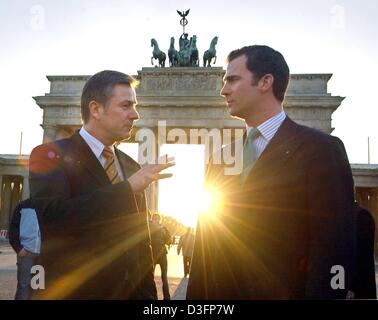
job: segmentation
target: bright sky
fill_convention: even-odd
[[[174,36],[177,40],[182,31],[176,9],[182,11],[190,8],[189,21],[186,31],[191,35],[196,34],[200,59],[215,35],[219,37],[217,48],[217,65],[225,67],[225,57],[232,49],[251,44],[267,44],[278,50],[285,56],[292,73],[334,73],[329,85],[329,93],[347,97],[333,116],[334,134],[343,140],[351,163],[367,163],[367,138],[370,137],[371,163],[378,163],[378,106],[375,98],[378,69],[378,44],[376,40],[378,21],[378,1],[342,1],[320,0],[316,2],[300,1],[257,1],[253,0],[215,1],[168,1],[88,0],[42,1],[1,0],[0,5],[0,85],[2,98],[0,124],[0,153],[14,154],[19,152],[20,131],[24,132],[22,153],[28,154],[42,139],[42,112],[31,97],[49,93],[49,83],[45,75],[90,75],[104,69],[113,69],[133,74],[145,66],[150,66],[151,51],[150,39],[155,38],[163,50],[168,51],[170,37]],[[184,150],[175,149],[176,159],[180,153],[192,161],[193,172],[202,172],[201,152],[188,148]],[[185,186],[182,180],[180,187]]]

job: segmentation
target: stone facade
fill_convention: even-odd
[[[28,155],[21,156],[9,155],[0,155],[0,230],[8,230],[10,219],[14,208],[21,199],[25,199],[29,197],[28,167]]]
[[[208,68],[188,68],[142,68],[135,77],[141,82],[137,88],[138,108],[141,118],[136,124],[136,128],[155,128],[158,121],[165,120],[168,127],[181,128],[245,128],[242,121],[230,117],[224,100],[219,94],[223,83],[222,81],[225,71],[220,67]],[[327,84],[332,74],[295,74],[291,76],[287,96],[284,102],[285,110],[292,119],[300,123],[329,133],[333,131],[331,121],[332,113],[338,108],[344,97],[334,96],[327,92]],[[68,136],[81,125],[80,116],[80,96],[82,88],[89,76],[47,76],[51,84],[49,93],[34,98],[36,102],[43,110],[44,141]]]

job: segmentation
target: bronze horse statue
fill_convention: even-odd
[[[178,65],[179,63],[179,59],[180,57],[178,51],[175,49],[174,44],[175,40],[174,37],[171,37],[170,43],[170,47],[168,51],[169,63],[171,67],[174,67]]]
[[[216,35],[212,40],[210,46],[211,47],[207,50],[205,52],[203,56],[203,66],[206,67],[211,67],[211,62],[213,58],[215,58],[213,63],[215,64],[216,62],[216,51],[215,47],[218,41],[218,37]]]
[[[196,35],[193,35],[192,39],[191,37],[190,48],[191,53],[190,58],[190,65],[193,66],[199,66],[199,57],[198,50],[196,46],[196,39],[197,41]]]
[[[151,58],[151,63],[153,66],[153,59],[158,59],[159,66],[161,67],[165,67],[166,54],[162,51],[160,50],[156,40],[155,39],[151,39],[151,47],[153,47],[154,48],[152,53],[153,55]]]

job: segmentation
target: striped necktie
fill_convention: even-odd
[[[115,163],[115,158],[113,152],[109,146],[105,146],[103,150],[102,155],[106,158],[106,162],[105,163],[104,168],[109,179],[112,184],[115,184],[121,182],[120,175],[119,177],[118,172]]]
[[[253,142],[256,138],[260,136],[260,131],[256,128],[252,128],[249,133],[243,148],[243,170],[241,174],[241,179],[242,183],[244,183],[257,159],[257,153]]]

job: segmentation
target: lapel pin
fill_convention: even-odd
[[[289,154],[290,152],[290,150],[286,150],[286,152],[284,153]]]

